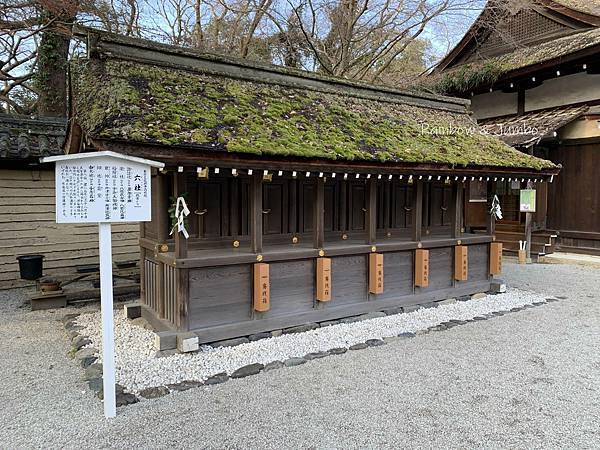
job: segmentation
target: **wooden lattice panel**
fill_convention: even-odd
[[[524,46],[528,43],[542,39],[545,36],[553,36],[565,32],[570,31],[567,27],[545,16],[534,10],[523,9],[498,26],[482,43],[479,48],[477,54],[484,56],[490,56],[500,53],[501,49],[509,51],[515,48]]]

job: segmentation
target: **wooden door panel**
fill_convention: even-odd
[[[314,190],[314,185],[303,182],[300,187],[301,198],[299,212],[300,233],[305,233],[312,232],[313,226],[313,208],[315,191]]]
[[[285,183],[273,183],[263,184],[263,234],[268,235],[283,234],[287,228],[286,223],[288,214],[287,207],[289,203],[283,200],[287,198],[287,191]]]
[[[224,216],[223,209],[227,206],[224,202],[224,198],[225,182],[199,182],[198,203],[198,209],[196,212],[200,237],[219,237],[223,235]]]
[[[350,197],[349,202],[350,206],[349,219],[349,231],[363,231],[365,228],[365,212],[366,190],[364,184],[352,184],[350,187]]]

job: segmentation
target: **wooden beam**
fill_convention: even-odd
[[[187,240],[183,234],[179,232],[175,231],[174,233],[175,247],[175,257],[179,259],[180,258],[187,258],[187,248],[188,244]],[[177,198],[182,195],[186,192],[185,179],[185,173],[175,173],[173,178],[174,186],[173,193],[174,191],[174,197]]]
[[[453,183],[452,188],[452,195],[450,207],[451,211],[451,238],[457,238],[461,236],[461,226],[463,211],[463,205],[462,200],[464,191],[462,182],[457,181]]]
[[[262,173],[253,175],[250,188],[250,221],[249,225],[250,229],[251,247],[252,252],[257,253],[262,253],[263,249],[263,204],[262,181]]]
[[[153,203],[153,208],[156,208],[156,221],[157,239],[159,243],[164,243],[168,239],[170,230],[169,229],[170,222],[168,216],[169,202],[167,186],[167,175],[159,173],[156,176],[156,192],[152,194],[155,200]]]
[[[412,241],[421,241],[422,235],[423,213],[423,181],[415,181],[413,188],[413,213],[412,236]]]
[[[323,248],[324,244],[324,178],[319,177],[316,182],[313,206],[313,246],[318,249]]]
[[[365,225],[366,223],[367,239],[367,243],[373,246],[376,242],[377,216],[377,211],[376,207],[377,201],[377,183],[375,178],[372,178],[367,181],[367,211]]]

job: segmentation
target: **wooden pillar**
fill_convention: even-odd
[[[296,179],[292,179],[289,184],[289,196],[290,202],[289,215],[288,232],[295,234],[299,232],[298,223],[298,182]]]
[[[424,224],[426,227],[426,234],[429,235],[430,213],[430,208],[431,194],[432,190],[431,187],[431,183],[422,182],[423,188],[423,201],[424,199],[422,210],[422,229]]]
[[[179,259],[187,257],[187,240],[183,234],[179,232],[175,231],[174,233],[175,247],[175,258]],[[185,179],[185,173],[180,173],[176,172],[174,175],[174,188],[173,190],[175,199],[182,195],[186,192]]]
[[[348,202],[347,187],[347,181],[343,179],[340,183],[340,230],[345,233],[347,230],[347,206]]]
[[[229,182],[231,203],[229,220],[232,240],[237,240],[240,233],[238,217],[239,217],[239,181],[237,177],[232,177]]]
[[[366,224],[367,238],[367,243],[373,246],[376,242],[377,214],[376,203],[377,205],[377,184],[376,179],[372,178],[367,181],[367,214],[365,224]]]
[[[487,208],[486,213],[486,231],[488,235],[495,235],[495,222],[496,220],[494,215],[490,213],[495,192],[495,188],[496,182],[487,182],[487,195],[488,201],[486,207]]]
[[[390,218],[392,206],[391,199],[392,184],[391,181],[385,181],[384,184],[383,202],[382,203],[384,209],[383,211],[384,229],[386,237],[389,235]]]
[[[153,195],[153,208],[155,208],[156,214],[152,216],[156,218],[157,241],[161,244],[166,242],[169,236],[170,228],[170,221],[168,216],[169,202],[167,187],[168,187],[167,180],[167,175],[159,173],[156,176],[156,191]]]
[[[176,296],[177,302],[176,317],[175,317],[178,328],[183,331],[189,330],[189,269],[181,268],[176,268]]]
[[[323,248],[324,244],[324,178],[319,177],[316,182],[314,199],[313,204],[313,246],[318,249]]]
[[[455,239],[461,237],[461,230],[463,210],[462,200],[463,196],[463,184],[457,180],[452,187],[452,195],[450,208],[451,210],[451,237]]]
[[[189,269],[176,268],[175,274],[176,280],[176,300],[177,304],[175,321],[179,330],[188,331],[189,289]],[[181,232],[174,231],[175,249],[175,258],[178,259],[186,258],[188,253],[187,239]],[[175,198],[181,196],[186,192],[185,173],[176,172],[173,179],[174,185],[173,193]],[[159,314],[161,318],[164,317],[165,303],[164,287],[162,287],[162,292],[160,293],[161,301],[159,302],[160,308]],[[164,286],[164,269],[163,264],[159,264],[159,280],[162,280],[161,284]]]
[[[263,249],[263,205],[262,182],[262,173],[254,175],[251,182],[250,197],[250,222],[251,250],[255,253],[262,253]]]
[[[415,181],[413,189],[413,213],[412,236],[412,241],[421,241],[422,235],[423,211],[423,181]]]

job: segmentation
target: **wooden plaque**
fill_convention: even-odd
[[[371,253],[369,256],[369,292],[373,294],[380,294],[384,292],[384,279],[383,265],[384,255],[380,253]]]
[[[459,245],[455,247],[455,257],[454,272],[455,280],[460,281],[468,281],[468,247],[466,246]]]
[[[420,287],[428,287],[429,281],[429,250],[417,249],[415,257],[415,286]]]
[[[317,259],[317,272],[316,277],[317,293],[316,297],[318,301],[327,302],[331,300],[331,259],[322,257]]]
[[[254,311],[263,312],[270,310],[270,290],[269,269],[269,265],[265,263],[255,263],[253,269],[254,273],[253,288]]]
[[[490,275],[497,275],[501,274],[502,270],[503,245],[503,244],[499,242],[492,242],[490,248]]]

